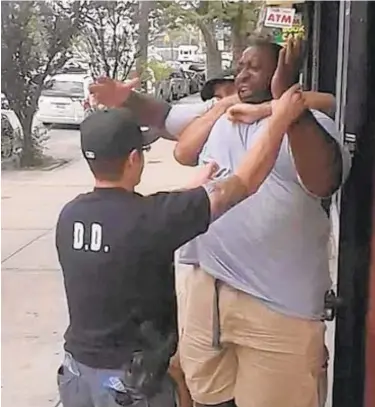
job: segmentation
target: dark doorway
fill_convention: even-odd
[[[366,316],[368,305],[368,293],[370,260],[371,216],[373,204],[373,172],[375,160],[375,128],[374,124],[375,100],[373,89],[375,89],[375,4],[371,2],[343,2],[339,7],[346,7],[345,20],[350,32],[348,44],[349,49],[346,70],[346,93],[341,107],[344,111],[344,132],[354,134],[356,138],[356,150],[353,160],[352,170],[349,179],[342,192],[341,201],[339,255],[338,293],[344,302],[343,308],[339,311],[336,324],[333,399],[333,407],[364,407]]]

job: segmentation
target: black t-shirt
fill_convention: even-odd
[[[91,367],[116,369],[121,367],[126,359],[134,352],[147,348],[152,337],[146,338],[142,328],[146,322],[153,332],[165,339],[176,332],[177,326],[173,262],[174,251],[189,240],[206,231],[209,225],[210,213],[209,199],[204,188],[199,188],[187,191],[159,193],[145,197],[119,188],[107,189],[101,188],[89,193],[80,195],[64,207],[59,217],[56,232],[56,243],[59,259],[63,272],[70,319],[70,324],[65,335],[65,349],[73,355],[76,360]]]

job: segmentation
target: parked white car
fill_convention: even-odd
[[[58,74],[46,80],[38,104],[37,119],[44,124],[67,124],[78,125],[84,120],[84,103],[87,99],[89,95],[89,86],[93,79],[89,75],[83,74]]]

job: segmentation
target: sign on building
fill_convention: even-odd
[[[284,46],[289,38],[291,37],[295,39],[298,38],[304,39],[305,37],[305,28],[303,24],[302,23],[302,15],[298,13],[296,13],[294,17],[293,24],[291,27],[283,28],[279,31],[281,32],[276,33],[274,38],[276,43],[277,43],[282,46]]]
[[[282,8],[268,7],[266,11],[266,15],[264,24],[266,27],[279,28],[285,28],[292,27],[294,19],[295,13],[295,8]]]

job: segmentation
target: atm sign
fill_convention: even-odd
[[[266,15],[264,24],[266,27],[279,28],[285,28],[292,27],[294,19],[295,12],[295,8],[280,8],[268,7],[266,11]]]

